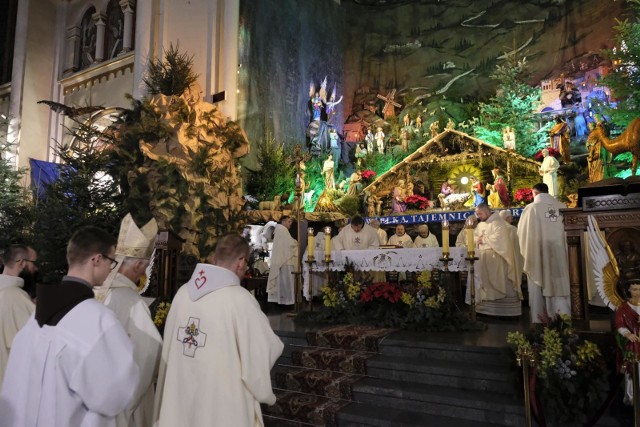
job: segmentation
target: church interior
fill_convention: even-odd
[[[219,0],[7,0],[0,13],[0,252],[15,243],[31,245],[38,253],[39,283],[57,283],[67,267],[64,248],[76,228],[94,224],[117,236],[121,221],[129,212],[138,225],[154,219],[158,225],[150,284],[139,289],[161,334],[174,296],[227,233],[241,234],[250,243],[251,255],[242,285],[253,294],[285,348],[270,374],[276,404],[261,406],[265,426],[640,426],[640,380],[634,379],[635,398],[626,399],[624,375],[637,374],[640,350],[625,348],[617,313],[632,297],[629,290],[640,277],[640,180],[635,176],[640,148],[640,88],[637,76],[640,51],[640,3],[634,0]],[[620,370],[620,358],[635,358],[629,371]],[[376,236],[374,246],[367,246],[365,233]],[[288,221],[286,242],[277,237]],[[534,210],[542,198],[548,207]]]

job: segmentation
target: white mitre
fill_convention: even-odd
[[[125,216],[121,223],[115,254],[117,265],[105,280],[102,286],[96,289],[96,298],[100,300],[106,297],[108,291],[111,286],[116,275],[126,257],[145,259],[150,259],[149,267],[147,267],[147,282],[144,287],[140,292],[144,292],[148,286],[150,274],[153,263],[155,242],[158,231],[158,226],[156,220],[152,219],[145,225],[139,229],[130,213]]]

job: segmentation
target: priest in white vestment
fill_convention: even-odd
[[[213,256],[213,264],[198,264],[190,280],[180,288],[173,301],[166,323],[154,413],[155,427],[202,426],[256,427],[264,425],[260,404],[275,404],[276,397],[272,390],[270,372],[285,346],[271,329],[268,319],[261,311],[257,300],[239,284],[246,271],[250,246],[238,235],[227,235],[220,240]]]
[[[102,287],[96,289],[96,297],[114,312],[130,337],[134,347],[134,359],[140,370],[140,382],[135,391],[134,398],[130,406],[116,417],[116,427],[144,427],[152,425],[154,398],[154,387],[162,344],[162,339],[151,317],[149,308],[140,295],[137,283],[146,274],[148,282],[151,271],[150,259],[153,253],[158,228],[155,218],[139,229],[129,213],[121,223],[115,255],[118,265],[107,278]]]
[[[521,271],[519,264],[518,251],[514,244],[508,225],[496,212],[492,212],[486,203],[482,203],[476,207],[476,216],[481,221],[476,229],[477,255],[479,259],[476,263],[474,276],[476,299],[476,312],[483,314],[497,316],[519,316],[521,312]],[[470,303],[469,279],[467,289],[466,303]]]
[[[395,234],[390,237],[388,241],[388,245],[393,245],[404,248],[413,248],[413,240],[410,236],[406,234],[405,228],[403,224],[397,224],[396,227]]]
[[[37,271],[36,263],[37,259],[37,254],[33,248],[22,245],[13,245],[6,249],[3,255],[4,270],[0,277],[0,387],[2,384],[3,376],[14,337],[25,324],[35,309],[35,306],[28,294],[23,290],[24,282],[23,274],[34,275]]]
[[[558,194],[558,187],[557,172],[560,166],[558,160],[554,157],[550,155],[547,149],[543,149],[542,152],[544,158],[539,170],[540,175],[543,177],[543,181],[547,186],[549,188],[548,193],[555,198]]]
[[[378,236],[379,244],[381,246],[386,245],[388,241],[388,237],[386,231],[380,227],[380,221],[378,220],[373,220],[369,223],[372,228],[374,228]]]
[[[351,250],[374,249],[380,247],[378,235],[375,229],[369,225],[364,223],[364,219],[360,215],[356,215],[351,218],[350,224],[341,229],[339,233],[332,241],[332,246],[334,250]]]
[[[540,315],[553,317],[557,314],[571,314],[568,251],[563,222],[563,216],[560,210],[567,207],[549,194],[547,185],[542,182],[533,186],[534,201],[523,209],[518,225],[518,234],[520,246],[524,260],[524,271],[528,278],[529,302],[531,310],[531,323],[541,323]]]
[[[436,236],[431,233],[430,232],[427,224],[421,224],[418,228],[419,235],[414,239],[413,246],[416,248],[439,247],[439,244]]]
[[[83,227],[74,233],[67,247],[68,272],[60,284],[38,285],[35,313],[15,337],[0,395],[0,427],[102,427],[115,425],[115,416],[129,406],[139,382],[139,370],[133,358],[133,346],[122,326],[112,311],[94,299],[92,287],[101,285],[115,265],[115,240],[106,232],[95,227]]]
[[[273,302],[284,305],[291,305],[295,303],[295,279],[293,273],[296,269],[298,248],[297,242],[291,235],[289,230],[293,222],[293,218],[283,215],[275,228],[272,251],[270,262],[270,267],[267,284],[268,302]]]

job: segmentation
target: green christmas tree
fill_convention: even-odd
[[[518,153],[530,157],[543,147],[547,139],[547,127],[538,129],[535,113],[541,98],[541,88],[533,87],[526,83],[527,73],[527,65],[526,58],[519,59],[515,53],[507,53],[503,64],[497,65],[491,78],[498,82],[496,94],[486,103],[480,103],[480,112],[479,125],[474,127],[475,136],[490,144],[503,147],[502,130],[507,126],[513,128],[516,136],[516,149]]]
[[[246,186],[246,192],[260,200],[273,200],[274,196],[293,192],[295,185],[294,179],[295,175],[295,166],[290,159],[291,153],[286,150],[284,145],[275,141],[272,137],[268,137],[257,144],[257,158],[260,165],[260,169],[255,171],[249,171]],[[307,183],[311,176],[310,171],[307,171]]]
[[[30,243],[31,237],[31,226],[33,219],[33,201],[30,193],[24,186],[26,170],[16,168],[13,161],[13,146],[7,140],[7,135],[9,120],[4,116],[0,116],[0,252],[13,243]]]
[[[631,19],[618,20],[615,28],[614,47],[603,51],[603,55],[611,60],[612,66],[608,74],[602,79],[602,83],[611,89],[613,97],[616,101],[615,107],[611,107],[608,102],[601,100],[596,102],[596,109],[613,123],[620,126],[625,127],[634,119],[640,116],[640,0],[627,0],[632,14]]]
[[[43,194],[37,201],[33,231],[35,236],[47,237],[35,240],[34,246],[38,253],[44,282],[54,282],[59,280],[66,269],[66,245],[73,232],[81,226],[92,225],[103,229],[117,237],[121,219],[127,214],[124,209],[123,196],[118,185],[108,173],[111,166],[110,149],[116,138],[110,130],[100,131],[93,126],[91,122],[75,122],[73,128],[67,128],[73,143],[69,145],[58,144],[55,150],[60,159],[59,176],[57,180],[45,186]]]

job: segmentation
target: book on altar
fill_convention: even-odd
[[[403,246],[399,245],[381,245],[380,244],[379,249],[400,249],[404,248]]]

